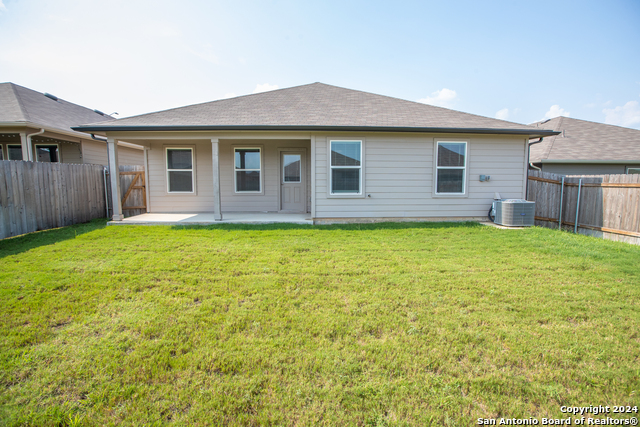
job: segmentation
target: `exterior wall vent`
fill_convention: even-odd
[[[495,217],[494,223],[505,226],[534,226],[535,210],[535,202],[532,202],[520,199],[506,199],[493,202],[493,209]]]

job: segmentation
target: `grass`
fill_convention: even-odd
[[[538,228],[509,232],[473,224],[387,224],[328,226],[105,227],[101,220],[87,224],[0,241],[0,426],[109,425],[358,425],[363,426],[474,425],[477,418],[524,417],[565,417],[559,406],[640,404],[640,247]]]

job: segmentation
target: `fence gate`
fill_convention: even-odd
[[[146,213],[147,206],[146,199],[146,187],[144,166],[135,166],[121,165],[119,173],[120,187],[124,194],[122,200],[122,209],[125,216],[127,217]]]

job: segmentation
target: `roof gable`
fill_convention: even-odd
[[[75,133],[79,136],[87,136],[71,129],[72,127],[91,122],[103,122],[113,120],[112,116],[102,115],[88,108],[60,99],[54,100],[39,92],[11,83],[0,83],[0,124],[21,122],[30,123],[38,126]]]
[[[410,130],[423,131],[427,129],[438,130],[459,129],[495,131],[499,130],[517,133],[534,133],[542,130],[525,125],[504,121],[400,99],[318,83],[198,104],[126,118],[103,124],[82,126],[77,129],[85,131],[134,130],[163,130],[246,129],[257,130],[280,129],[313,130],[318,129],[357,130],[363,129],[380,130]]]
[[[554,130],[560,134],[543,138],[543,142],[531,146],[531,162],[536,163],[548,160],[586,161],[590,160],[597,161],[640,161],[640,130],[633,129],[566,117],[558,117],[553,119],[532,124],[540,128]]]

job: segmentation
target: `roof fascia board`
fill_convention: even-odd
[[[640,164],[640,158],[633,160],[601,160],[597,159],[589,160],[562,159],[543,159],[539,160],[540,163],[551,164]]]
[[[24,132],[27,128],[40,129],[45,129],[45,132],[42,136],[46,138],[61,139],[56,137],[56,134],[61,135],[69,136],[81,141],[95,141],[88,135],[83,133],[66,131],[57,128],[53,128],[39,125],[29,122],[0,122],[0,133],[3,132],[3,128],[24,128]],[[136,144],[119,141],[118,145],[142,150],[145,148]],[[8,133],[12,133],[13,129],[10,129]],[[74,140],[69,142],[79,142]]]
[[[90,136],[84,133],[76,131],[65,130],[63,129],[40,125],[32,122],[0,122],[0,127],[10,127],[8,126],[17,127],[27,127],[41,129],[45,129],[46,132],[62,134],[64,135],[82,139],[91,139]]]
[[[310,132],[323,131],[354,132],[391,132],[442,133],[483,134],[529,135],[533,137],[556,135],[560,133],[551,130],[535,129],[499,129],[477,128],[446,128],[424,127],[375,127],[353,126],[264,126],[260,125],[252,126],[231,125],[219,126],[202,125],[194,126],[94,126],[75,126],[71,129],[81,132],[123,132],[132,131],[136,132],[145,131],[247,131],[306,131]]]

